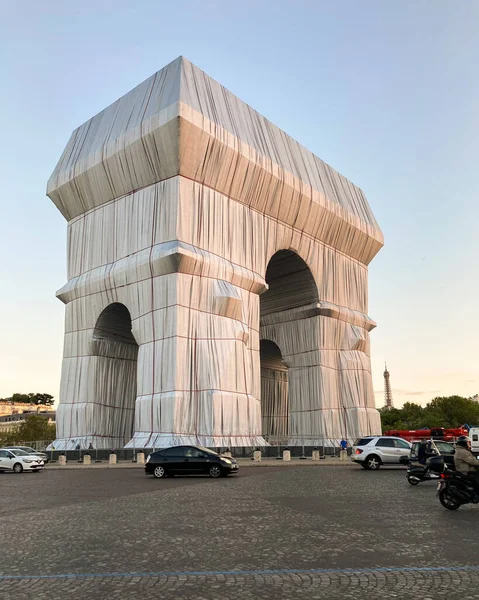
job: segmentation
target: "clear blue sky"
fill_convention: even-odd
[[[313,0],[262,0],[182,2],[107,0],[0,1],[0,51],[2,92],[0,96],[0,169],[2,188],[0,204],[0,308],[2,316],[0,355],[0,397],[16,392],[43,391],[58,394],[61,363],[64,307],[53,295],[66,281],[66,223],[45,194],[45,184],[73,129],[179,55],[184,55],[363,189],[385,234],[385,247],[370,266],[370,315],[379,325],[372,333],[373,371],[379,406],[382,402],[384,360],[388,361],[396,405],[408,400],[424,403],[434,395],[479,393],[479,265],[478,141],[479,137],[479,3],[475,0]]]

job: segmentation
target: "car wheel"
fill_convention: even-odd
[[[407,475],[407,480],[409,484],[414,486],[419,484],[420,483],[420,479],[415,476],[411,475]]]
[[[222,474],[222,470],[220,466],[218,465],[212,465],[209,470],[209,475],[214,478],[217,478],[221,476]]]
[[[452,498],[449,491],[446,489],[439,492],[439,498],[440,502],[446,509],[451,510],[456,510],[462,505]]]
[[[366,462],[367,468],[371,470],[378,470],[381,464],[381,461],[379,457],[375,455],[374,455],[367,457]]]
[[[368,463],[362,462],[360,463],[359,463],[363,469],[368,470],[369,468],[367,464]]]
[[[13,472],[16,473],[22,473],[23,471],[23,466],[19,463],[15,463],[13,467]]]
[[[165,478],[167,475],[166,471],[164,467],[160,465],[159,465],[155,467],[153,471],[153,475],[157,478]]]

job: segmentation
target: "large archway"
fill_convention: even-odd
[[[132,323],[129,311],[123,304],[113,303],[104,309],[97,320],[93,335],[93,354],[102,358],[97,380],[102,384],[97,386],[98,402],[108,407],[107,415],[110,421],[105,427],[114,433],[113,437],[118,438],[118,443],[123,445],[127,443],[133,434],[135,405],[137,388],[137,366],[138,346],[132,332]]]
[[[289,443],[291,421],[290,417],[291,407],[298,404],[298,398],[291,398],[292,388],[287,365],[282,354],[300,346],[289,339],[291,334],[286,327],[293,321],[304,318],[303,307],[310,307],[319,301],[316,283],[308,266],[302,258],[291,250],[281,250],[273,255],[268,265],[265,278],[269,288],[260,298],[260,339],[262,433],[266,440],[274,444]]]
[[[319,301],[317,287],[313,276],[308,266],[300,256],[291,250],[280,250],[273,255],[268,265],[265,278],[269,288],[260,298],[260,317],[273,313],[292,309],[311,304]]]

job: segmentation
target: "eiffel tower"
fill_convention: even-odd
[[[390,410],[393,406],[393,400],[391,387],[390,382],[390,374],[387,368],[387,364],[385,363],[384,379],[385,381],[385,407]]]

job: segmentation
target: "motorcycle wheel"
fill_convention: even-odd
[[[414,486],[419,484],[420,483],[420,479],[412,475],[407,475],[407,480],[409,484]]]
[[[453,499],[449,491],[446,489],[439,492],[439,500],[443,507],[449,510],[457,510],[461,505],[457,500]]]

